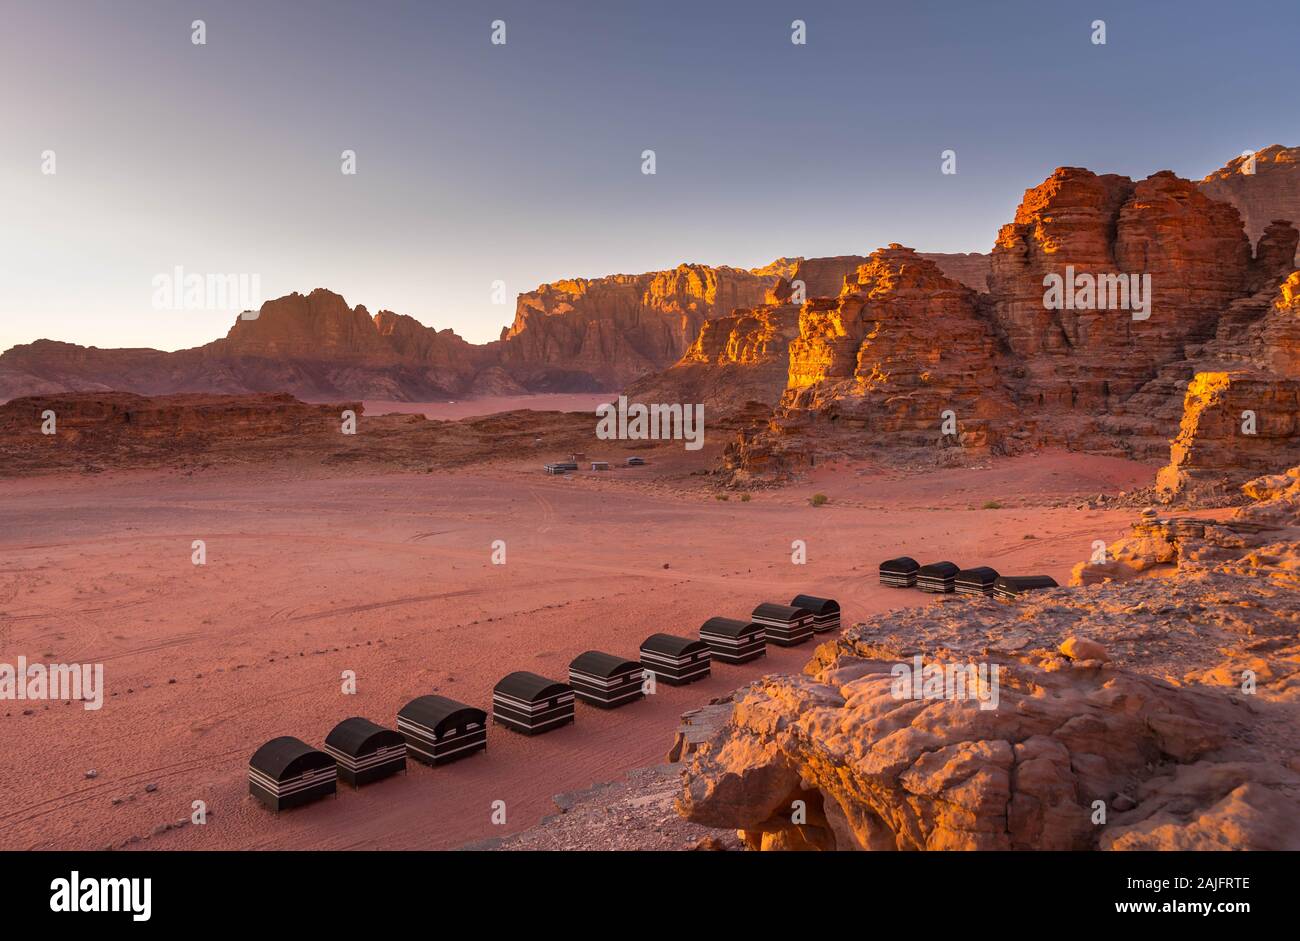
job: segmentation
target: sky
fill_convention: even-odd
[[[561,278],[649,271],[689,262],[755,267],[781,256],[864,253],[895,241],[929,252],[987,251],[1025,192],[1062,164],[1141,177],[1165,168],[1197,179],[1246,150],[1300,143],[1300,58],[1295,53],[1300,1],[1264,0],[1241,6],[1196,0],[780,1],[775,0],[444,2],[284,0],[0,0],[0,350],[43,337],[103,347],[187,348],[226,334],[238,310],[158,309],[155,278],[172,273],[257,275],[262,300],[325,286],[372,311],[391,309],[479,343],[496,338],[513,317],[515,294]],[[955,150],[957,174],[941,174],[941,154]],[[1106,45],[1093,44],[1093,20],[1106,21]],[[505,45],[492,44],[492,21],[505,21]],[[806,44],[790,42],[795,19],[806,23]],[[356,153],[356,174],[341,173],[345,149]],[[644,150],[655,151],[655,174],[642,173]],[[194,44],[192,23],[202,19],[207,43]]]

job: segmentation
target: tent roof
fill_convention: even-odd
[[[791,602],[792,606],[806,609],[815,614],[828,614],[840,612],[840,607],[837,601],[810,595],[800,594],[794,597]]]
[[[363,717],[350,717],[337,724],[326,737],[325,743],[345,754],[354,756],[372,751],[380,747],[402,743],[405,739],[399,732],[381,726]]]
[[[949,561],[940,561],[923,566],[918,570],[918,575],[937,575],[943,577],[953,577],[960,571],[960,567]]]
[[[880,564],[879,568],[884,571],[891,572],[910,572],[915,571],[920,567],[914,558],[904,556],[891,559],[885,561]]]
[[[335,760],[326,753],[313,748],[301,740],[291,736],[282,736],[269,741],[255,751],[249,762],[251,766],[273,778],[279,780],[296,775],[306,771],[335,765]]]
[[[466,722],[486,723],[487,712],[443,696],[430,694],[411,700],[399,712],[399,716],[439,732]]]
[[[755,608],[752,614],[753,618],[765,617],[777,620],[791,621],[805,617],[812,613],[805,608],[775,603],[762,603]]]
[[[558,682],[528,671],[519,671],[507,675],[495,685],[494,691],[530,702],[542,700],[571,691],[567,683]]]
[[[641,669],[641,665],[637,662],[614,655],[594,650],[590,650],[581,654],[570,663],[570,668],[583,672],[603,677],[608,677]]]
[[[713,617],[706,621],[700,628],[701,632],[706,632],[726,636],[734,637],[764,631],[763,626],[748,620],[743,620],[724,617]]]
[[[664,653],[676,656],[681,656],[709,650],[708,645],[699,639],[660,633],[656,633],[646,638],[641,645],[641,649],[648,649],[658,653]]]

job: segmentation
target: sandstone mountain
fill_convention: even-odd
[[[372,316],[364,306],[350,307],[340,295],[324,289],[277,298],[238,318],[226,337],[197,348],[171,353],[147,349],[101,349],[43,339],[0,353],[0,400],[50,392],[119,390],[142,394],[287,392],[306,399],[345,398],[419,401],[454,396],[497,395],[550,391],[605,391],[669,367],[688,351],[708,321],[762,304],[766,294],[783,275],[808,279],[807,296],[837,291],[844,276],[862,262],[855,256],[821,259],[783,258],[755,271],[693,264],[646,274],[556,281],[519,296],[514,321],[495,342],[472,345],[450,330],[435,330],[408,316],[382,310]],[[933,256],[971,278],[980,278],[982,255]]]
[[[758,368],[727,354],[746,347],[739,336],[714,345],[720,365],[755,402],[779,401],[767,428],[744,434],[728,449],[725,468],[739,486],[759,477],[790,475],[822,456],[900,456],[910,460],[962,461],[964,453],[1008,453],[1039,446],[1063,446],[1154,461],[1170,457],[1176,468],[1161,476],[1161,488],[1170,499],[1192,490],[1228,492],[1248,476],[1300,458],[1293,290],[1287,286],[1300,236],[1291,222],[1270,222],[1252,247],[1234,206],[1208,197],[1199,186],[1163,170],[1141,181],[1064,167],[1026,194],[1013,220],[998,232],[984,294],[967,290],[922,256],[896,245],[875,253],[831,296],[810,298],[799,308],[798,333],[785,346],[786,377],[780,392],[762,385],[778,374],[793,312],[767,309],[767,317],[783,316],[784,331],[772,329]],[[1045,285],[1069,275],[1094,282],[1122,281],[1124,290],[1080,304],[1047,304]],[[711,387],[686,359],[642,386],[670,394],[672,384],[706,395]]]
[[[1254,153],[1253,157],[1246,155],[1235,158],[1222,168],[1210,174],[1199,184],[1202,191],[1213,198],[1229,202],[1239,210],[1245,222],[1247,233],[1253,242],[1261,236],[1269,223],[1278,220],[1289,221],[1300,228],[1300,147],[1285,148],[1280,145],[1272,145]],[[1300,267],[1300,253],[1296,253],[1295,264]]]

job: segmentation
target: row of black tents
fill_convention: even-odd
[[[575,699],[608,710],[644,697],[647,673],[669,685],[685,685],[710,675],[712,661],[740,664],[765,656],[767,643],[791,647],[809,640],[814,634],[840,629],[840,607],[835,600],[800,594],[788,604],[760,603],[748,620],[712,617],[701,626],[698,639],[661,633],[652,634],[640,645],[639,662],[595,650],[583,652],[570,663],[567,684],[525,671],[512,672],[494,686],[492,701],[492,721],[529,736],[562,727],[575,720]],[[277,813],[336,793],[338,778],[355,788],[405,770],[408,757],[429,765],[441,765],[487,749],[487,712],[440,695],[424,695],[411,700],[398,713],[395,731],[361,717],[347,718],[334,727],[319,750],[294,737],[286,735],[267,742],[251,756],[248,769],[249,793]]]
[[[1002,576],[995,569],[985,566],[963,569],[949,561],[941,561],[921,566],[911,557],[899,557],[882,562],[879,567],[880,584],[892,587],[917,587],[923,592],[940,593],[978,594],[991,597],[1010,598],[1035,590],[1059,587],[1055,579],[1045,575],[1023,576]]]

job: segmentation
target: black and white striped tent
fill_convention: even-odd
[[[397,727],[404,737],[411,757],[426,764],[437,765],[467,757],[487,748],[487,715],[485,711],[439,695],[425,695],[412,700],[398,712]]]
[[[921,591],[933,593],[952,593],[955,589],[955,581],[960,568],[954,563],[947,561],[942,561],[923,566],[917,571],[916,585]]]
[[[1011,598],[1030,591],[1059,587],[1058,583],[1051,576],[1039,575],[1037,576],[1002,576],[996,579],[994,589],[996,596],[1000,598]]]
[[[574,659],[569,666],[569,682],[576,698],[601,708],[611,708],[626,704],[642,697],[643,667],[637,662],[599,651],[586,651]]]
[[[880,563],[879,568],[879,579],[881,584],[893,587],[911,587],[916,584],[917,574],[920,567],[916,561],[909,557],[899,557]]]
[[[340,722],[327,736],[323,748],[338,764],[338,777],[355,788],[405,770],[406,764],[406,743],[401,733],[378,725],[362,717],[351,717]]]
[[[709,647],[712,659],[730,663],[744,663],[766,655],[765,626],[752,621],[720,617],[712,617],[702,625],[699,632],[701,640]]]
[[[283,736],[269,741],[259,748],[250,758],[248,767],[249,793],[273,810],[278,811],[306,804],[329,795],[336,793],[337,769],[335,759],[325,752],[315,749],[295,737]]]
[[[710,674],[711,664],[710,648],[704,641],[695,639],[662,633],[657,633],[645,639],[640,647],[640,660],[646,670],[655,674],[656,678],[670,685],[684,685],[706,677]]]
[[[793,646],[803,643],[812,637],[814,615],[805,608],[773,603],[763,603],[754,609],[750,619],[764,626],[766,642],[782,646]]]
[[[994,593],[994,584],[1000,574],[993,568],[985,566],[968,569],[963,569],[957,573],[954,584],[956,593],[963,594],[976,594],[990,596]]]
[[[836,600],[803,594],[795,596],[790,603],[792,607],[800,608],[810,611],[813,615],[813,631],[819,633],[839,629],[841,625],[840,618],[840,606]]]
[[[503,725],[529,735],[538,734],[558,728],[574,720],[574,692],[570,686],[526,671],[510,673],[495,685],[493,695],[493,718]]]

